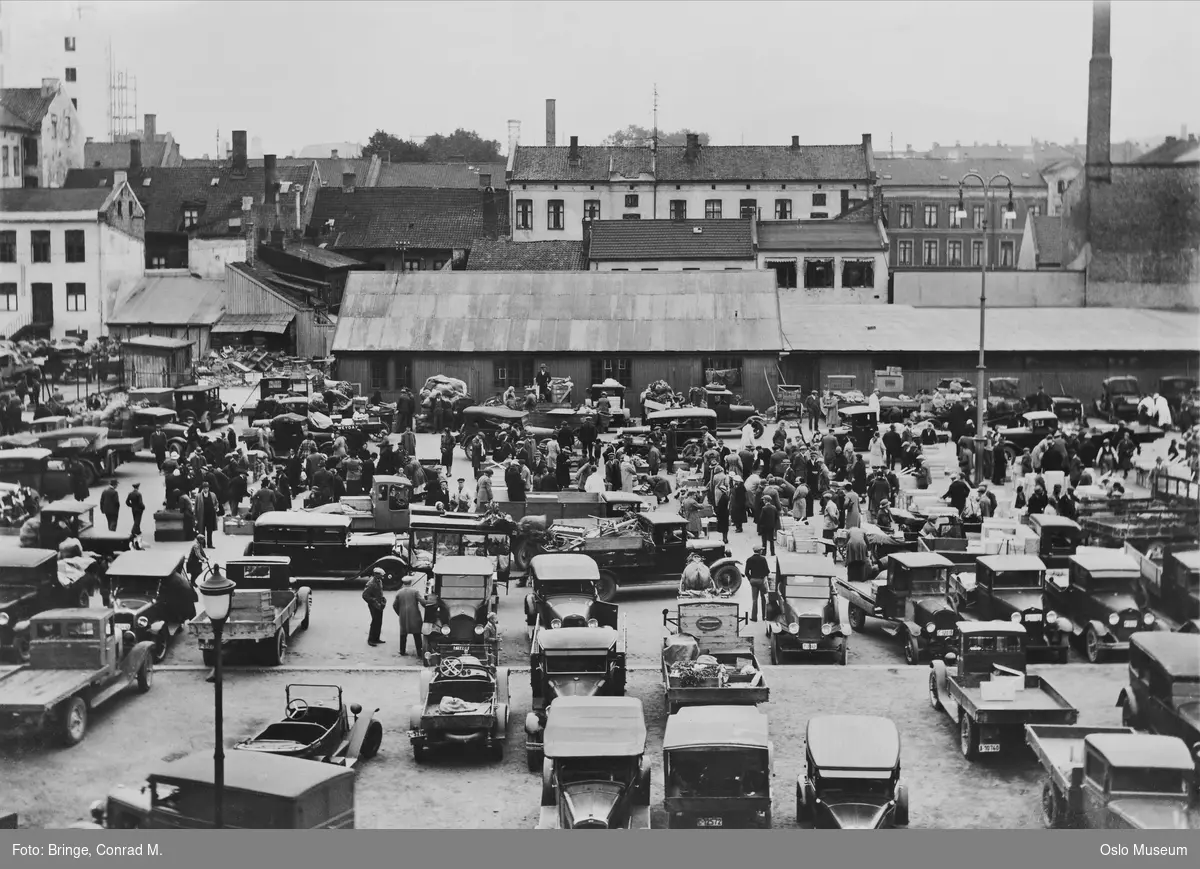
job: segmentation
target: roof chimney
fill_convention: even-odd
[[[59,78],[43,78],[41,81],[41,97],[51,97],[59,90],[60,82]]]
[[[694,133],[687,133],[685,156],[688,162],[694,162],[698,156],[700,151],[699,138],[698,134]]]
[[[494,192],[485,192],[483,198],[483,228],[487,237],[490,239],[495,240],[499,238],[499,231],[498,208],[496,197],[496,193]]]
[[[1110,179],[1111,149],[1112,60],[1110,53],[1111,10],[1108,0],[1097,0],[1093,4],[1093,42],[1092,55],[1089,65],[1089,81],[1086,164],[1088,177],[1103,180]]]
[[[331,149],[331,153],[330,158],[333,159],[339,159],[339,153],[338,149]]]
[[[266,154],[263,159],[264,171],[264,181],[265,189],[264,202],[269,203],[276,203],[278,185],[277,184],[277,155],[273,154]]]
[[[127,183],[128,179],[127,171],[118,170],[113,173],[112,185],[113,189],[117,189],[123,184]]]
[[[130,146],[130,160],[129,167],[131,171],[136,172],[140,171],[142,167],[141,150],[141,142],[137,139],[131,139],[129,144]]]
[[[792,141],[791,148],[800,148],[799,135],[792,135]]]
[[[144,138],[147,143],[154,143],[157,141],[156,134],[156,115],[148,113],[144,115]]]
[[[491,173],[480,172],[479,177],[480,187],[485,189],[491,186],[492,182],[492,177]]]
[[[247,134],[245,130],[240,131],[236,130],[232,134],[232,169],[235,174],[242,175],[246,174],[247,164]]]
[[[285,234],[283,229],[272,229],[270,235],[270,243],[273,248],[283,249],[284,245],[284,240]]]
[[[555,115],[556,103],[555,99],[546,99],[546,147],[554,147],[556,144],[556,128]]]
[[[570,146],[568,158],[570,165],[577,166],[580,161],[580,155],[577,136],[570,136]]]
[[[342,189],[344,193],[351,193],[355,192],[356,172],[343,172],[342,177]]]
[[[519,142],[520,128],[520,120],[508,120],[508,155],[513,154]]]

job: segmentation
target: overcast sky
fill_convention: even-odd
[[[115,54],[138,80],[138,111],[157,113],[159,129],[173,131],[187,157],[213,150],[216,134],[242,128],[280,154],[318,142],[364,142],[377,127],[407,137],[450,132],[459,125],[506,144],[508,118],[522,121],[522,142],[544,144],[545,98],[557,99],[557,133],[589,144],[632,122],[650,127],[657,83],[660,128],[705,130],[716,144],[783,144],[796,134],[805,144],[852,143],[870,131],[879,150],[962,141],[1025,143],[1032,137],[1062,142],[1085,138],[1091,2],[629,2],[280,2],[90,0],[84,15],[111,29]],[[1200,43],[1200,2],[1113,2],[1114,95],[1111,138],[1139,140],[1200,129],[1200,79],[1195,60]],[[59,2],[6,2],[11,19],[61,14]]]

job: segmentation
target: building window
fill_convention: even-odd
[[[923,241],[923,257],[922,261],[924,266],[934,266],[938,265],[938,243],[936,239]]]
[[[118,217],[124,217],[123,210],[123,200],[118,200],[116,204],[116,208]]]
[[[1014,229],[1016,218],[1015,213],[1011,216],[1004,212],[1002,212],[1002,229],[1009,230]]]
[[[632,388],[631,368],[631,359],[627,357],[592,357],[591,362],[591,382],[598,385],[608,379],[613,379],[628,388]]]
[[[1040,205],[1033,205],[1028,208],[1028,213],[1030,217],[1041,217],[1041,209]]]
[[[65,80],[68,82],[77,82],[77,73],[76,68],[68,67],[65,71]]]
[[[827,204],[827,193],[812,193],[812,207],[825,207]]]
[[[805,280],[804,285],[806,289],[813,289],[834,288],[834,261],[830,259],[805,259]]]
[[[958,207],[956,203],[952,203],[948,209],[948,227],[954,229],[961,228],[962,220],[958,215]]]
[[[10,312],[18,310],[17,283],[2,283],[0,286],[0,311],[6,311]]]
[[[953,239],[948,241],[948,265],[953,267],[962,266],[962,244],[961,240]]]
[[[586,200],[584,203],[584,217],[589,220],[596,221],[601,220],[601,216],[600,200]]]
[[[669,211],[670,219],[675,220],[682,220],[686,219],[687,213],[687,205],[686,200],[671,200],[669,204]]]
[[[507,389],[510,385],[519,390],[534,384],[534,366],[532,358],[523,359],[518,357],[510,358],[502,357],[495,360],[494,365],[494,386],[502,390]]]
[[[195,227],[198,223],[198,214],[199,212],[197,208],[185,208],[183,215],[183,225],[185,229]]]
[[[1060,195],[1064,193],[1067,185],[1066,181],[1058,180],[1056,187],[1057,191]]]
[[[777,276],[777,288],[792,289],[797,288],[798,275],[797,262],[793,260],[768,260],[766,264],[768,268],[773,269]]]
[[[31,231],[32,257],[32,262],[37,263],[49,263],[51,260],[51,244],[49,231]]]
[[[972,207],[972,225],[974,229],[980,230],[984,229],[985,215],[985,206],[977,205]]]
[[[624,204],[626,208],[635,208],[639,206],[639,194],[626,194],[624,197]]]
[[[1014,241],[1000,241],[1000,268],[1012,268],[1014,265]]]
[[[938,228],[938,215],[939,209],[937,205],[927,205],[924,206],[924,224],[925,228]]]
[[[982,240],[973,240],[971,244],[971,266],[976,267],[982,266],[983,258],[984,245]]]
[[[0,153],[2,153],[2,173],[3,177],[8,177],[10,172],[9,153],[9,146],[5,145],[0,149]]]
[[[742,199],[740,202],[740,215],[742,219],[756,217],[757,213],[757,204],[755,199]]]
[[[403,271],[413,272],[423,270],[423,262],[419,259],[406,259],[403,263]]]
[[[81,283],[68,283],[66,286],[66,310],[69,312],[81,312],[86,311],[86,303],[85,284]]]
[[[910,203],[906,205],[900,205],[898,209],[899,221],[899,228],[904,229],[912,228],[913,218],[913,207]]]
[[[547,228],[550,230],[564,230],[564,200],[549,200],[547,214],[548,221]]]
[[[68,52],[74,52],[76,49],[76,41],[75,37],[68,36],[64,38],[64,50]]]
[[[870,259],[844,259],[842,263],[842,288],[860,288],[873,289],[875,285],[874,261]]]
[[[71,98],[71,101],[73,108],[78,109],[78,102],[77,98]]]
[[[742,384],[743,361],[741,357],[722,356],[720,357],[702,357],[702,366],[706,383],[721,383],[731,388],[740,388]]]
[[[442,269],[445,265],[446,261],[444,260],[435,260],[433,263],[433,270],[437,271]]]
[[[16,176],[20,174],[20,147],[17,145],[12,145],[12,175]]]
[[[16,263],[16,232],[11,230],[6,231],[0,231],[0,262],[9,263]]]
[[[791,219],[792,213],[792,200],[788,199],[777,199],[775,202],[775,215],[776,219],[783,220]]]
[[[387,364],[386,359],[378,358],[372,358],[370,362],[370,388],[373,390],[382,390],[388,388],[387,379]]]
[[[913,242],[910,240],[901,240],[898,246],[898,266],[912,266],[913,262]]]
[[[827,212],[811,212],[809,216],[811,220],[812,219],[827,219],[829,216]]]
[[[641,215],[636,213],[627,213],[622,215],[622,220],[641,220]]]
[[[718,199],[708,199],[705,203],[705,219],[722,219],[722,200]]]
[[[85,243],[85,235],[83,230],[69,230],[65,232],[65,243],[66,261],[69,263],[80,263],[85,262],[86,258]]]
[[[532,201],[527,199],[517,200],[516,207],[516,228],[520,230],[532,230]]]

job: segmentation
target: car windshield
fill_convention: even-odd
[[[477,603],[483,600],[487,595],[487,586],[489,577],[470,575],[463,576],[447,575],[440,575],[438,583],[438,597],[447,603],[462,602]]]
[[[1134,575],[1115,573],[1113,574],[1092,574],[1087,578],[1086,586],[1090,592],[1111,594],[1136,595],[1138,583]]]
[[[1200,680],[1190,679],[1192,680],[1176,680],[1172,686],[1172,699],[1175,705],[1180,706],[1186,704],[1194,704],[1200,702]]]
[[[1041,587],[1040,574],[1036,571],[1002,571],[992,574],[992,587],[996,589],[1033,589]]]
[[[546,672],[554,674],[603,673],[607,668],[608,662],[607,649],[602,653],[577,652],[573,654],[546,654]]]
[[[568,784],[576,782],[601,781],[627,782],[631,779],[636,768],[636,760],[632,758],[591,757],[556,759],[558,777],[561,784]]]
[[[827,601],[829,598],[829,587],[825,585],[803,584],[793,585],[793,580],[789,579],[787,583],[787,588],[786,593],[788,598],[794,600],[801,599]]]
[[[1174,769],[1130,768],[1128,769],[1114,769],[1111,773],[1111,791],[1121,793],[1146,793],[1183,795],[1187,794],[1187,785],[1182,771]]]
[[[986,636],[972,635],[966,639],[966,652],[971,653],[984,652],[1019,653],[1022,649],[1022,641],[1019,635]]]
[[[826,777],[821,775],[819,782],[821,797],[827,801],[839,801],[874,797],[875,798],[890,798],[892,791],[892,784],[890,779],[856,778]]]
[[[1160,384],[1160,390],[1165,391],[1185,392],[1194,387],[1195,382],[1189,379],[1178,378],[1176,379],[1164,379]]]
[[[937,596],[946,594],[947,583],[945,571],[938,570],[932,577],[924,576],[913,580],[911,584],[911,591],[914,596]]]
[[[1135,383],[1129,380],[1117,380],[1109,383],[1109,390],[1111,394],[1118,395],[1132,395],[1137,394],[1138,390]]]
[[[544,596],[581,595],[589,596],[593,595],[595,584],[590,581],[564,580],[535,580],[535,589]]]
[[[769,789],[769,766],[768,753],[765,748],[721,748],[706,747],[701,748],[671,751],[667,797],[723,797],[766,796]]]

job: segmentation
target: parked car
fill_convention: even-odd
[[[675,422],[676,445],[680,459],[692,463],[704,453],[704,436],[709,433],[717,435],[717,413],[709,408],[685,407],[677,407],[647,413],[645,419],[647,431],[659,426],[665,431]]]
[[[1182,376],[1166,376],[1159,379],[1157,392],[1165,398],[1170,408],[1173,417],[1179,414],[1181,403],[1190,397],[1192,393],[1198,386],[1197,378]]]
[[[986,409],[988,423],[994,426],[1004,423],[1009,423],[1017,419],[1029,409],[1028,401],[1020,395],[1020,379],[1008,377],[988,378],[988,389]]]
[[[836,566],[830,557],[782,552],[777,556],[775,577],[767,582],[769,616],[764,614],[771,664],[781,664],[789,657],[817,658],[824,655],[842,665],[846,664],[849,633],[841,622],[835,581]]]
[[[663,742],[664,808],[669,829],[692,828],[770,829],[772,825],[772,802],[773,746],[769,738],[767,715],[752,707],[715,705],[684,708],[668,717]]]
[[[997,434],[1000,439],[1007,458],[1008,466],[1012,467],[1022,454],[1024,449],[1033,449],[1048,435],[1058,433],[1060,420],[1053,411],[1029,411],[1021,415],[1019,425],[998,429]]]
[[[420,702],[411,708],[408,734],[416,763],[424,762],[431,751],[476,745],[484,749],[493,760],[502,760],[506,742],[510,706],[509,693],[509,669],[488,663],[487,650],[482,646],[442,658],[436,667],[422,670],[420,681]]]
[[[1130,376],[1117,376],[1105,379],[1102,384],[1102,394],[1093,404],[1097,416],[1110,422],[1119,421],[1136,421],[1138,414],[1137,407],[1143,395],[1137,378]]]
[[[1143,599],[1155,616],[1156,622],[1169,630],[1182,630],[1185,626],[1200,627],[1200,551],[1190,544],[1164,546],[1156,542],[1145,547],[1145,554],[1132,544],[1126,543],[1123,551],[1139,564],[1141,575],[1140,591]]]
[[[120,630],[133,632],[138,641],[152,642],[152,659],[159,664],[165,659],[173,639],[196,614],[195,600],[197,596],[184,572],[185,553],[154,549],[121,553],[108,567],[106,572],[117,625]],[[172,606],[191,600],[190,606]]]
[[[885,717],[860,715],[820,715],[809,719],[805,735],[806,771],[797,779],[796,812],[798,821],[812,821],[817,828],[850,829],[877,829],[909,826],[909,797],[907,787],[901,783],[901,739],[894,722]]]
[[[339,765],[350,768],[375,756],[382,742],[383,726],[375,717],[379,709],[366,713],[360,704],[345,705],[341,687],[333,685],[291,684],[285,688],[285,707],[284,718],[268,725],[256,735],[235,744],[235,750],[273,754]]]
[[[1144,632],[1133,636],[1131,644],[1127,687],[1121,690],[1116,705],[1122,708],[1122,723],[1127,726],[1181,739],[1193,752],[1197,775],[1200,776],[1200,634],[1186,633]]]
[[[469,651],[470,646],[481,645],[487,648],[485,662],[496,665],[499,647],[497,639],[487,640],[483,636],[489,625],[489,617],[497,612],[498,593],[495,583],[495,566],[490,559],[480,556],[444,556],[433,566],[430,593],[437,601],[436,605],[426,607],[425,618],[431,629],[426,638],[424,654],[426,664],[433,666],[443,657]]]
[[[1138,564],[1120,550],[1093,550],[1069,557],[1069,583],[1065,589],[1053,581],[1046,584],[1045,603],[1069,622],[1072,638],[1081,641],[1090,663],[1100,663],[1113,652],[1127,652],[1131,638],[1135,632],[1156,629],[1155,615],[1139,599],[1140,570]]]
[[[617,627],[618,606],[598,600],[596,588],[599,577],[599,570],[594,560],[585,555],[568,553],[564,554],[546,554],[535,556],[530,564],[531,593],[527,595],[525,602],[526,624],[532,628],[537,625],[550,628],[569,627]]]
[[[42,548],[56,550],[65,539],[72,538],[78,540],[85,552],[108,556],[130,550],[130,535],[108,530],[107,525],[100,527],[95,522],[95,504],[69,499],[64,499],[45,505],[40,512],[39,543]]]
[[[57,551],[37,548],[2,548],[0,552],[0,652],[10,652],[21,662],[29,661],[31,636],[28,631],[17,631],[17,625],[27,625],[29,619],[40,612],[65,607],[88,607],[99,578],[92,570],[70,569],[60,562]]]
[[[54,457],[51,450],[36,446],[0,449],[0,482],[24,486],[32,489],[42,497],[52,501],[72,495],[72,483],[67,460]]]
[[[546,727],[545,748],[546,760],[542,768],[541,812],[538,829],[650,829],[651,768],[645,757],[646,729],[641,701],[635,697],[562,697],[552,710]]]
[[[459,445],[465,447],[468,441],[477,434],[482,435],[486,451],[491,452],[500,442],[501,436],[511,429],[519,426],[539,440],[550,436],[555,432],[552,428],[527,426],[528,413],[502,406],[477,406],[466,407],[462,412],[462,423],[458,436]]]
[[[739,401],[740,397],[724,386],[710,384],[704,387],[706,406],[716,413],[718,426],[732,426],[740,428],[750,419],[759,415],[756,409],[753,405],[743,403]]]
[[[344,515],[293,510],[262,513],[255,521],[252,541],[247,544],[244,553],[247,557],[271,556],[289,558],[292,575],[317,578],[341,578],[351,581],[363,580],[363,571],[382,558],[393,554],[397,549],[396,535],[389,533],[351,532],[351,518]]]
[[[215,386],[192,385],[175,389],[175,406],[180,422],[188,427],[194,422],[205,432],[210,431],[214,426],[227,424],[230,419],[229,411],[221,399],[220,388]]]

